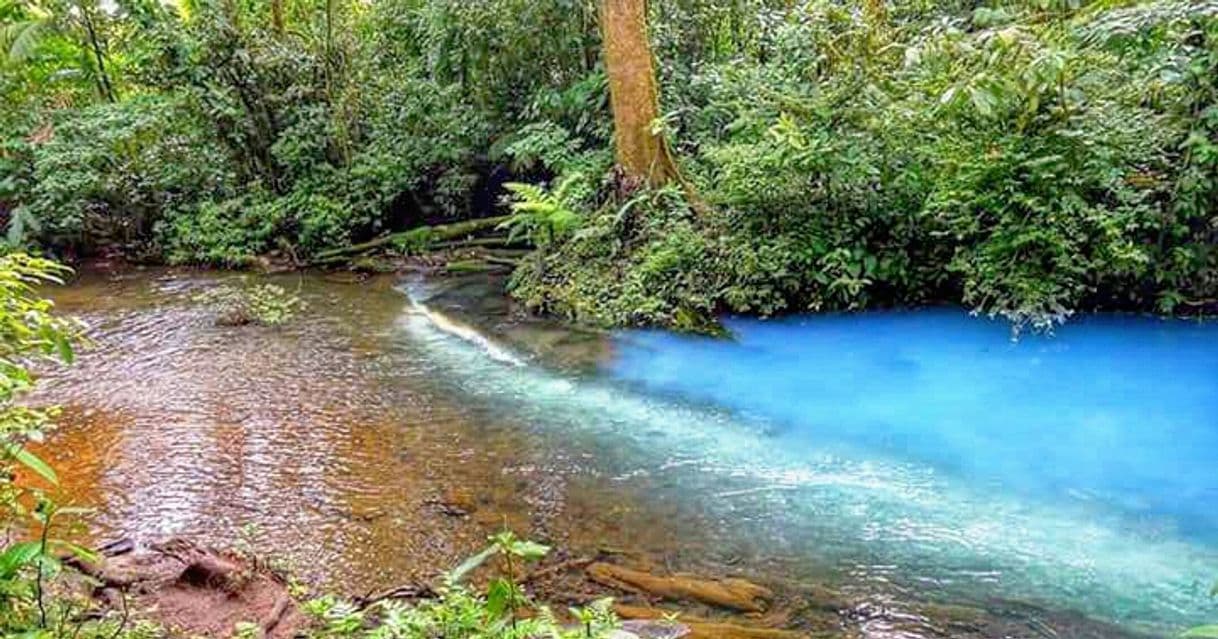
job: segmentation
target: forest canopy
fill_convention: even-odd
[[[534,310],[602,324],[658,324],[697,329],[719,312],[758,314],[950,302],[1044,327],[1079,309],[1126,309],[1188,314],[1218,311],[1218,1],[1188,1],[644,0],[0,0],[0,207],[10,248],[36,246],[62,257],[119,249],[133,259],[240,267],[270,253],[304,263],[321,253],[419,226],[509,213],[535,249],[513,274],[513,293]]]

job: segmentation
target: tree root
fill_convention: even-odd
[[[774,596],[773,592],[766,588],[742,579],[710,580],[678,575],[667,577],[659,576],[606,563],[592,563],[586,570],[592,580],[603,585],[631,592],[650,594],[673,600],[692,600],[707,604],[744,612],[765,612]]]
[[[596,561],[593,557],[583,557],[568,560],[546,567],[538,569],[527,575],[522,580],[522,584],[527,584],[569,571],[575,569],[584,569],[591,564]]]
[[[261,624],[262,631],[264,636],[269,636],[272,632],[279,624],[292,605],[292,599],[286,595],[280,597],[276,602],[274,607],[266,618]]]

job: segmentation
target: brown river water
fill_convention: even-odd
[[[784,601],[781,612],[791,626],[832,631],[833,636],[904,637],[1119,637],[1114,629],[1065,614],[1010,605],[984,610],[931,603],[921,593],[821,572],[756,540],[731,541],[732,517],[687,503],[646,473],[624,468],[588,438],[561,438],[528,427],[527,416],[500,414],[485,403],[472,402],[421,352],[419,343],[403,337],[402,318],[418,312],[393,277],[352,278],[293,274],[270,278],[305,299],[309,307],[293,322],[278,328],[215,326],[213,314],[191,297],[231,275],[153,269],[114,273],[86,273],[72,286],[51,292],[60,310],[85,320],[92,342],[71,368],[47,371],[35,400],[64,406],[61,426],[45,453],[60,471],[65,495],[76,505],[91,507],[87,536],[97,542],[127,536],[146,542],[180,534],[218,547],[244,542],[283,561],[306,582],[354,595],[436,575],[482,547],[488,535],[504,528],[556,546],[564,557],[611,553],[660,571],[744,576],[776,588]],[[610,354],[609,340],[546,323],[513,319],[506,299],[483,279],[441,282],[436,303],[537,359],[534,363],[578,374]],[[827,583],[849,605],[832,606],[823,590]]]
[[[218,276],[151,271],[119,275],[88,275],[71,288],[53,293],[60,311],[81,317],[90,327],[91,344],[73,367],[47,375],[38,398],[64,406],[61,427],[48,454],[64,478],[64,491],[74,502],[95,509],[89,527],[94,540],[126,536],[148,539],[180,534],[223,546],[241,538],[284,557],[307,578],[352,591],[385,587],[451,567],[483,545],[487,535],[506,526],[523,534],[562,542],[572,548],[625,545],[661,549],[678,541],[671,533],[645,523],[666,515],[663,504],[650,504],[646,513],[630,490],[605,491],[585,452],[555,450],[522,432],[486,425],[433,383],[431,370],[412,366],[411,352],[396,337],[395,323],[409,302],[388,277],[355,283],[286,275],[277,281],[306,300],[309,309],[290,324],[276,328],[215,326],[211,312],[190,300]],[[468,517],[452,515],[452,506],[470,512]]]

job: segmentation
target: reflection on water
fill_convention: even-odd
[[[74,501],[98,509],[90,524],[95,538],[189,534],[215,544],[231,544],[246,524],[257,525],[257,543],[286,556],[307,576],[360,591],[429,576],[456,563],[483,543],[487,534],[506,524],[521,532],[574,544],[621,544],[636,507],[627,490],[607,495],[594,490],[580,450],[554,450],[528,433],[494,425],[494,417],[472,413],[434,377],[438,374],[400,338],[398,320],[407,310],[407,299],[385,278],[357,284],[330,283],[320,277],[283,277],[278,283],[301,294],[310,307],[297,321],[278,329],[215,327],[208,312],[190,301],[191,294],[212,284],[214,276],[154,274],[94,275],[54,295],[61,311],[79,315],[90,325],[93,344],[71,369],[49,372],[36,399],[65,405],[61,431],[49,453]],[[446,515],[442,503],[456,500],[469,516]],[[463,487],[472,488],[473,498],[450,495]],[[643,540],[663,547],[663,532]],[[581,515],[569,522],[568,509]]]
[[[875,373],[876,365],[897,378],[927,375],[926,353],[859,337],[872,350],[842,361],[842,335],[825,342],[821,353],[788,334],[769,342],[811,361],[836,361],[848,380],[804,378],[794,359],[784,364],[743,334],[738,344],[709,343],[646,333],[616,338],[521,320],[479,279],[408,283],[404,291],[427,304],[417,307],[387,278],[352,284],[292,275],[278,281],[306,298],[310,310],[284,328],[218,328],[188,297],[217,276],[158,272],[92,277],[56,294],[60,307],[89,321],[96,344],[72,369],[51,374],[39,397],[68,407],[54,453],[72,495],[97,509],[95,536],[188,534],[229,545],[245,523],[258,525],[261,545],[289,558],[305,576],[359,592],[427,576],[458,561],[503,524],[579,555],[610,548],[665,570],[748,575],[779,587],[791,600],[781,611],[798,624],[802,613],[825,605],[806,584],[830,585],[846,603],[828,621],[852,637],[1117,637],[1120,632],[1077,613],[1160,633],[1206,615],[1202,584],[1216,555],[1206,546],[1182,540],[1184,528],[1205,529],[1203,512],[1175,528],[1151,533],[1114,528],[1109,508],[1063,509],[1058,501],[1033,498],[1038,490],[1070,490],[1073,475],[1040,474],[1030,453],[1006,459],[1001,442],[979,447],[987,456],[975,460],[960,452],[984,434],[933,427],[937,417],[906,403],[919,392],[908,383],[889,389]],[[1087,468],[1079,480],[1087,504],[1109,498]],[[984,620],[963,612],[958,603],[985,608]],[[989,418],[985,401],[961,417]],[[956,382],[981,390],[976,370]],[[1104,383],[1115,396],[1128,393],[1114,379]],[[1180,446],[1208,447],[1209,440],[1180,440]],[[1027,424],[1019,433],[1036,440],[1038,430]],[[1162,497],[1160,488],[1148,488],[1142,498]],[[924,344],[935,353],[952,344]]]

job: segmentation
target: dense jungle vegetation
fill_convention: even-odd
[[[1043,329],[1081,309],[1121,309],[1185,315],[1218,313],[1218,0],[0,0],[0,328],[0,636],[114,637],[158,635],[114,610],[86,619],[77,600],[48,591],[69,558],[93,555],[67,541],[75,513],[19,477],[54,486],[56,473],[27,447],[42,438],[55,412],[22,405],[36,366],[71,362],[79,326],[54,314],[37,289],[70,273],[55,261],[119,252],[132,260],[243,269],[275,259],[296,266],[342,266],[365,247],[408,255],[493,227],[531,250],[510,260],[512,293],[531,310],[602,325],[652,324],[705,331],[717,313],[767,314],[950,302]],[[310,603],[321,637],[603,637],[618,623],[604,602],[571,612],[575,629],[548,613],[518,620],[524,596],[511,571],[482,593],[458,583],[461,573],[492,557],[538,559],[547,549],[503,533],[469,565],[457,568],[430,603],[365,611],[331,597]],[[230,324],[286,322],[300,305],[275,288],[217,291],[210,300]],[[442,235],[388,234],[449,224]],[[1218,636],[1209,626],[1191,636]]]
[[[35,246],[69,257],[117,247],[136,259],[243,267],[269,253],[305,263],[326,251],[413,227],[505,213],[505,194],[514,199],[512,226],[537,248],[515,271],[513,292],[534,309],[599,323],[699,326],[715,312],[771,313],[949,301],[1037,326],[1053,323],[1076,309],[1113,308],[1179,313],[1213,312],[1218,298],[1218,105],[1218,2],[1038,0],[969,1],[877,0],[588,1],[330,0],[0,0],[0,201],[10,247]]]

